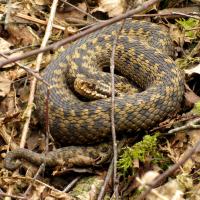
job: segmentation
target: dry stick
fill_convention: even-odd
[[[189,16],[191,17],[189,18],[193,18],[196,19],[196,16],[193,15],[188,15],[188,13],[187,16],[186,16],[186,14],[183,13],[171,12],[167,12],[169,13],[164,13],[148,14],[137,14],[132,17],[135,19],[143,17],[159,17],[163,18],[161,17],[167,18],[172,17],[176,18],[174,17],[178,18],[182,17],[187,17]]]
[[[45,108],[44,113],[45,111],[45,124],[46,138],[46,150],[45,148],[46,153],[48,152],[49,140],[50,135],[49,120],[49,99],[50,91],[48,87],[47,88],[47,92],[46,97]]]
[[[26,67],[22,65],[18,62],[15,62],[15,64],[16,64],[21,68],[23,69],[28,73],[32,75],[36,78],[41,81],[48,86],[50,85],[44,80],[42,78],[39,74],[34,72],[31,68]],[[8,56],[5,55],[0,52],[0,55],[5,58],[8,59]]]
[[[177,14],[172,14],[172,12],[168,12],[170,13],[166,13],[150,14],[133,14],[135,15],[131,17],[134,19],[144,18],[155,17],[165,18],[174,17],[174,18],[177,17],[175,18],[182,17],[188,17],[184,15],[186,14],[181,15],[181,13]],[[96,25],[96,23],[94,24],[90,24],[78,30],[80,31],[84,30],[92,26]],[[191,15],[190,18],[193,18],[193,15]],[[195,19],[195,16],[194,17]]]
[[[67,195],[67,194],[59,190],[52,186],[48,185],[48,184],[41,181],[37,179],[35,181],[33,178],[26,176],[27,177],[19,176],[15,176],[15,179],[17,179],[29,181],[32,182],[34,181],[38,184],[36,185],[41,184],[43,186],[44,186],[49,189],[56,192]],[[14,178],[12,177],[0,177],[0,180],[4,178],[11,180]],[[66,200],[75,199],[73,198],[69,198]]]
[[[153,188],[154,188],[162,181],[166,178],[168,177],[175,171],[180,167],[190,158],[191,158],[192,155],[200,150],[200,139],[191,149],[187,150],[185,154],[183,156],[181,160],[180,159],[178,163],[177,163],[172,166],[162,174],[155,178],[153,182],[151,182],[153,183],[147,186],[149,186],[147,190],[138,197],[137,200],[142,200],[150,193]]]
[[[68,184],[63,191],[63,192],[68,193],[75,184],[80,180],[81,176],[79,176],[77,177]]]
[[[118,199],[118,188],[117,171],[117,156],[118,158],[117,151],[117,143],[116,139],[115,122],[114,116],[115,112],[115,85],[114,74],[115,64],[114,59],[116,47],[118,40],[120,34],[124,25],[125,21],[125,18],[119,29],[113,43],[112,52],[110,62],[111,80],[111,89],[112,93],[111,98],[111,128],[112,132],[113,148],[113,180],[114,190],[115,198]]]
[[[23,19],[34,22],[39,24],[46,25],[47,25],[47,21],[41,20],[37,18],[23,14],[24,13],[17,13],[16,16]],[[64,31],[65,29],[65,27],[59,25],[53,24],[52,27],[57,29],[62,30]]]
[[[98,199],[96,200],[102,200],[104,197],[106,188],[109,181],[110,180],[113,173],[113,169],[114,161],[113,159],[111,163],[110,163],[108,171],[106,175],[106,178],[105,178],[103,186],[101,188],[100,192],[98,196]]]
[[[152,189],[151,192],[153,194],[158,198],[156,199],[163,200],[170,200],[168,198],[159,193],[160,192],[154,189]],[[142,187],[147,188],[148,188],[148,187],[145,182],[145,181],[142,180],[138,177],[136,177],[136,180]]]
[[[112,24],[116,22],[131,16],[144,10],[145,10],[152,5],[160,1],[161,0],[149,0],[141,5],[141,6],[135,9],[128,11],[124,14],[118,16],[108,20],[104,22],[99,23],[88,29],[69,37],[53,44],[46,47],[42,47],[39,49],[31,51],[19,56],[13,57],[5,61],[1,61],[0,63],[0,67],[1,67],[12,62],[32,56],[49,50],[54,50],[60,47],[61,46],[80,38],[88,34],[98,30],[104,27]]]
[[[31,190],[32,186],[35,182],[37,179],[37,178],[41,173],[42,172],[44,171],[45,167],[44,163],[43,165],[42,163],[37,171],[38,172],[34,175],[33,180],[26,190],[23,196],[25,197],[28,196],[29,191]]]
[[[8,54],[9,55],[16,52],[21,51],[25,49],[39,47],[39,45],[37,44],[35,45],[33,45],[25,46],[13,49],[6,50],[2,52],[0,52],[2,54],[7,55]]]
[[[119,35],[121,31],[121,27],[118,34],[115,38],[113,44],[112,52],[110,60],[110,64],[111,78],[111,89],[112,93],[111,98],[111,129],[112,133],[113,149],[113,187],[116,200],[117,198],[118,200],[118,196],[117,185],[118,185],[117,180],[117,143],[116,139],[115,122],[114,116],[115,112],[115,88],[114,71],[115,66],[114,59],[115,51]]]
[[[10,17],[12,5],[12,1],[11,3],[12,0],[8,0],[7,2],[6,9],[7,7],[6,11],[5,22],[5,29],[7,29],[7,25],[9,24]]]
[[[16,199],[22,199],[27,200],[27,198],[19,196],[7,194],[2,192],[0,192],[0,197],[7,197],[11,198],[9,197]]]
[[[18,146],[15,142],[11,142],[12,140],[12,136],[11,138],[10,134],[7,133],[5,125],[1,125],[0,128],[0,134],[3,139],[6,143],[7,144],[11,144],[9,146],[11,150],[17,149],[18,147]]]
[[[186,14],[179,12],[172,12],[172,14],[180,15],[181,16],[193,18],[199,20],[200,20],[200,17],[187,14]]]
[[[27,118],[22,132],[22,136],[20,144],[20,148],[23,148],[25,145],[27,134],[29,126],[31,116],[32,112],[32,108],[31,110],[33,104],[35,91],[36,85],[37,78],[36,80],[35,76],[31,82],[30,93],[28,103],[28,107],[31,109],[28,109],[27,114]],[[46,45],[51,34],[52,27],[53,21],[55,14],[58,1],[59,0],[54,0],[52,4],[52,6],[48,22],[44,37],[41,46],[41,48],[44,48]],[[43,53],[39,53],[36,60],[36,66],[35,70],[38,71],[39,71],[41,62],[42,62]]]
[[[200,125],[197,124],[200,123],[200,118],[196,118],[198,119],[195,119],[191,121],[189,121],[186,125],[172,129],[168,131],[168,134],[171,134],[176,133],[176,132],[185,130],[190,129],[199,129],[200,127]]]
[[[82,13],[88,16],[96,21],[102,21],[100,20],[99,20],[90,14],[84,11],[84,10],[77,7],[70,3],[65,0],[59,0],[62,1],[64,3],[69,5],[77,10]]]

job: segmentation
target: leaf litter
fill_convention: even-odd
[[[20,143],[21,132],[24,124],[24,119],[29,92],[29,84],[32,76],[15,64],[5,65],[0,71],[0,112],[1,154],[0,187],[1,191],[6,192],[11,189],[12,193],[20,196],[24,194],[29,186],[35,181],[31,188],[28,193],[30,199],[38,199],[42,197],[45,199],[73,199],[78,195],[79,199],[96,199],[103,182],[107,168],[97,171],[96,180],[94,175],[89,178],[83,172],[80,186],[83,182],[83,187],[76,187],[68,193],[63,192],[64,188],[77,176],[77,173],[68,174],[57,177],[52,177],[53,172],[45,172],[44,176],[40,175],[36,181],[33,177],[37,171],[35,167],[28,163],[24,163],[17,176],[3,168],[2,162],[5,156],[6,150],[13,149]],[[187,108],[184,112],[188,117],[183,121],[181,115],[165,122],[171,126],[165,126],[165,128],[161,125],[157,127],[157,132],[166,132],[170,129],[176,128],[184,125],[193,119],[193,114],[190,108],[194,107],[195,113],[195,117],[199,117],[200,109],[198,105],[200,93],[199,88],[200,64],[200,23],[199,19],[195,19],[191,13],[198,9],[199,1],[193,1],[191,2],[179,0],[178,1],[166,0],[150,9],[145,13],[162,13],[165,9],[165,13],[180,12],[191,16],[187,17],[183,16],[178,18],[171,14],[167,18],[152,17],[152,21],[159,24],[165,24],[176,46],[176,64],[186,72],[186,80],[190,93],[185,95]],[[21,1],[13,0],[10,8],[4,3],[0,4],[0,14],[2,23],[0,26],[0,37],[1,53],[10,56],[18,55],[30,50],[37,48],[40,43],[45,31],[51,5],[51,1],[47,0],[33,0]],[[136,177],[150,179],[151,181],[151,177],[164,171],[163,166],[168,167],[178,162],[188,148],[191,148],[200,138],[199,129],[191,130],[187,129],[165,138],[161,137],[155,144],[158,147],[157,152],[152,155],[150,160],[148,155],[141,161],[134,158],[129,166],[126,165],[126,174],[119,166],[119,172],[120,180],[119,189],[125,198],[132,199],[136,198],[140,184],[136,181]],[[110,17],[116,16],[125,11],[127,7],[132,1],[128,2],[124,0],[114,1],[107,0],[97,1],[83,1],[69,1],[79,9],[76,9],[67,4],[60,2],[57,10],[50,42],[54,42],[80,31],[86,26],[90,26],[99,20],[104,20]],[[175,199],[179,200],[186,199],[198,200],[200,195],[199,172],[199,153],[196,153],[178,170],[173,173],[171,177],[163,182],[162,185],[155,189],[155,193],[148,194],[147,199]],[[39,152],[45,151],[45,136],[38,124],[38,120],[33,114],[30,126],[29,136],[27,140],[27,148]],[[46,67],[50,61],[54,59],[65,47],[58,49],[58,50],[46,53],[41,67]],[[33,70],[35,65],[35,57],[33,56],[18,62]],[[160,163],[154,162],[158,155],[157,153],[162,154],[169,162],[164,159]],[[110,198],[111,190],[111,182],[107,189],[107,197]],[[11,10],[7,25],[5,22],[6,13]],[[145,1],[135,1],[135,6],[140,5]],[[84,188],[90,185],[86,196]],[[50,149],[55,148],[53,144],[50,144]]]

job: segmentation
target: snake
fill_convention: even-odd
[[[54,139],[60,143],[64,147],[48,153],[39,154],[26,149],[17,149],[8,153],[5,159],[5,167],[12,170],[18,167],[16,159],[22,158],[38,165],[45,162],[47,166],[64,165],[71,166],[84,164],[93,165],[103,162],[109,158],[104,155],[111,155],[111,151],[104,145],[112,138],[111,129],[111,80],[112,76],[108,69],[110,65],[110,60],[113,50],[113,44],[117,36],[114,58],[116,72],[114,76],[116,88],[119,86],[136,84],[140,91],[136,93],[130,93],[116,90],[114,105],[114,119],[117,136],[120,136],[127,132],[135,133],[142,130],[148,130],[157,125],[164,120],[172,116],[180,110],[183,99],[184,91],[184,77],[183,73],[176,65],[172,57],[174,53],[174,48],[173,43],[167,31],[163,31],[160,26],[151,22],[130,19],[126,19],[125,23],[119,22],[112,24],[81,38],[71,44],[53,61],[49,65],[41,74],[43,80],[47,82],[50,86],[48,91],[44,82],[38,82],[35,99],[39,121],[44,124],[46,119],[47,107],[47,94],[49,90],[48,101],[48,119],[50,132]]]

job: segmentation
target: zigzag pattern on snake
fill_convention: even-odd
[[[115,52],[115,66],[120,75],[115,75],[116,84],[123,84],[133,80],[143,91],[135,94],[128,94],[124,93],[115,97],[115,125],[117,134],[122,133],[128,130],[134,132],[151,128],[168,117],[176,112],[180,107],[183,98],[184,88],[184,80],[182,72],[177,68],[174,62],[168,55],[173,54],[173,46],[168,34],[160,30],[160,26],[144,21],[134,21],[128,18],[119,37]],[[109,66],[113,42],[119,29],[121,21],[84,37],[73,43],[55,60],[43,71],[42,75],[43,79],[51,85],[49,100],[49,113],[50,131],[54,138],[63,145],[83,145],[97,143],[111,137],[111,122],[110,118],[111,102],[111,97],[90,101],[82,101],[76,95],[74,83],[77,79],[84,80],[95,80],[97,85],[102,83],[109,86],[111,79],[110,74],[104,71],[102,66]],[[45,99],[47,92],[46,86],[40,81],[37,86],[36,103],[39,117],[41,122],[44,122]],[[27,150],[27,154],[21,157],[25,158],[30,157]],[[121,75],[126,77],[122,79]],[[89,154],[95,151],[91,150]],[[67,153],[65,152],[65,158]]]

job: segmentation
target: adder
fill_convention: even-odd
[[[104,162],[111,154],[111,150],[109,146],[102,142],[111,138],[111,123],[110,116],[111,104],[110,89],[111,75],[104,68],[109,65],[112,51],[113,42],[121,25],[121,21],[84,37],[74,42],[56,59],[42,72],[43,79],[50,84],[49,107],[49,119],[50,131],[55,140],[64,146],[68,146],[46,154],[38,154],[25,149],[19,149],[8,153],[5,159],[5,167],[12,170],[19,166],[14,160],[20,158],[24,158],[38,165],[44,162],[49,166],[62,165],[72,166],[75,165],[95,165]],[[183,99],[184,89],[184,77],[182,73],[176,66],[174,60],[168,56],[173,55],[173,47],[172,42],[168,34],[161,30],[160,26],[149,22],[127,19],[119,36],[115,52],[115,68],[118,73],[114,76],[117,90],[115,100],[115,125],[117,134],[122,134],[129,130],[133,133],[142,130],[150,129],[179,110]],[[45,98],[47,94],[47,88],[42,82],[38,82],[35,101],[40,122],[44,123],[45,119]],[[126,85],[130,86],[133,82],[142,90],[135,94],[131,94],[124,92],[120,92],[120,86]]]

